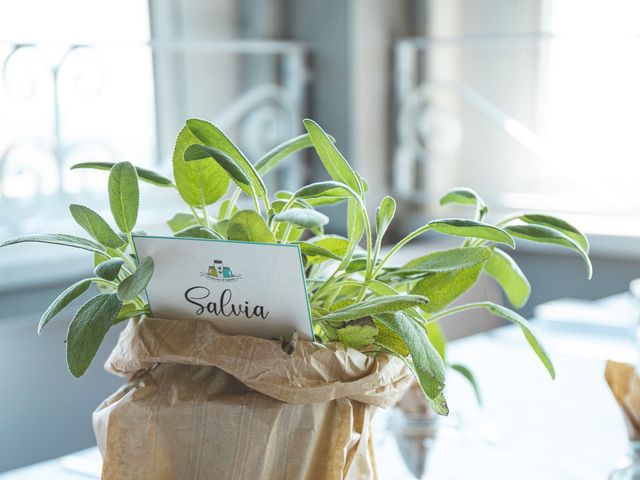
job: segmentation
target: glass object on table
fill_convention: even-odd
[[[630,464],[623,468],[613,471],[609,477],[609,480],[640,480],[640,441],[634,440],[630,440],[630,449],[629,456]]]
[[[442,424],[442,420],[427,404],[418,383],[414,383],[407,391],[394,410],[389,419],[389,429],[394,437],[403,460],[408,469],[416,479],[422,479],[426,471],[428,456]]]

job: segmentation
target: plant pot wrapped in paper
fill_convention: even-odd
[[[104,401],[94,413],[94,428],[104,459],[103,480],[228,479],[369,479],[375,477],[370,422],[376,407],[388,407],[395,403],[412,378],[402,360],[386,355],[369,356],[338,344],[323,345],[299,340],[292,354],[285,353],[279,342],[252,337],[223,335],[209,322],[144,318],[130,321],[107,363],[107,370],[130,379],[128,385]]]
[[[432,411],[445,416],[449,411],[443,393],[447,360],[439,320],[468,309],[484,309],[519,326],[552,378],[555,374],[552,362],[525,319],[510,309],[487,301],[450,306],[485,273],[499,282],[511,304],[520,309],[527,301],[531,286],[507,251],[521,240],[558,245],[580,253],[591,276],[588,241],[580,231],[560,218],[538,214],[513,215],[492,225],[485,221],[489,207],[472,189],[456,188],[442,196],[440,204],[470,208],[471,218],[432,219],[383,250],[384,238],[396,215],[396,200],[385,195],[371,219],[367,206],[368,184],[346,161],[328,134],[312,120],[303,121],[307,133],[286,141],[252,163],[218,127],[203,120],[189,119],[175,141],[172,179],[126,162],[77,164],[72,168],[108,170],[109,207],[117,230],[95,210],[83,205],[70,205],[71,216],[87,235],[37,234],[7,240],[1,246],[32,242],[61,245],[93,252],[94,274],[66,288],[43,314],[38,331],[93,285],[100,291],[77,310],[66,334],[67,364],[76,378],[86,373],[109,328],[133,318],[109,361],[108,370],[128,378],[129,384],[102,404],[95,415],[96,434],[105,457],[104,478],[121,480],[221,478],[236,479],[370,478],[374,470],[368,422],[375,407],[393,404],[412,372]],[[137,230],[141,181],[178,193],[186,205],[166,222],[176,237],[203,245],[260,244],[295,246],[315,343],[301,342],[290,357],[274,341],[218,334],[207,320],[190,321],[176,301],[153,312],[176,321],[144,318],[151,313],[150,282],[169,277],[170,291],[175,290],[174,276],[184,271],[183,256],[139,258],[134,238],[151,237]],[[264,176],[296,152],[312,148],[331,179],[305,185],[294,191],[268,192]],[[391,263],[400,249],[427,231],[461,238],[459,247],[422,253],[402,266]],[[331,220],[317,209],[339,203],[346,211],[347,236],[325,234],[324,226]],[[209,280],[229,282],[238,278],[212,253],[201,266]],[[280,281],[277,296],[291,295],[292,281],[281,275],[255,275],[262,283]],[[237,308],[238,319],[251,320],[245,308]],[[259,336],[259,321],[246,331]],[[225,316],[219,305],[206,312]],[[466,366],[461,371],[473,381]]]

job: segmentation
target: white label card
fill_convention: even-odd
[[[290,335],[295,329],[301,338],[313,340],[313,332],[300,251],[298,245],[257,243],[169,237],[140,236],[134,235],[134,244],[139,261],[149,256],[154,260],[155,269],[146,291],[152,315],[159,318],[190,319],[199,319],[211,321],[224,333],[256,336],[266,338]]]

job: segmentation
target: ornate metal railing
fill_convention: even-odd
[[[124,159],[163,170],[170,170],[170,144],[178,131],[172,128],[191,115],[202,116],[233,132],[236,142],[254,158],[284,140],[299,133],[304,110],[307,75],[307,49],[301,44],[277,41],[152,41],[144,44],[56,44],[0,43],[0,230],[30,230],[32,224],[45,222],[57,218],[70,198],[102,193],[103,185],[95,185],[95,172],[67,170],[70,164],[85,161],[116,161]],[[156,66],[168,58],[187,66],[195,55],[199,60],[190,62],[211,67],[215,63],[212,58],[232,59],[232,71],[212,71],[198,80],[198,85],[191,85],[183,72],[172,71],[170,78]],[[295,162],[290,162],[276,181],[279,188],[291,188],[301,174]],[[221,97],[214,105],[199,101],[193,90],[208,91],[204,98]],[[217,79],[228,85],[224,95],[215,95]],[[270,64],[255,75],[244,74],[244,69],[256,73],[255,64],[263,64],[266,60]]]
[[[453,49],[477,48],[498,49],[524,47],[536,47],[551,40],[552,36],[541,34],[504,34],[431,39],[422,37],[404,39],[397,42],[394,49],[395,71],[396,139],[394,155],[393,189],[396,195],[416,204],[424,204],[428,195],[428,176],[430,165],[438,157],[445,157],[454,155],[462,140],[462,124],[459,113],[459,105],[468,106],[518,144],[543,159],[549,157],[551,148],[544,139],[521,121],[508,114],[473,88],[454,77],[441,78],[431,75],[429,61],[432,55]]]

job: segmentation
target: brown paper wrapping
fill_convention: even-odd
[[[608,360],[605,369],[605,378],[612,392],[623,412],[630,440],[633,441],[640,441],[640,379],[633,365]]]
[[[155,319],[144,317],[127,325],[106,364],[107,371],[128,378],[129,384],[105,400],[94,413],[94,430],[104,459],[102,480],[192,480],[207,479],[252,480],[269,479],[350,480],[375,478],[370,421],[376,407],[389,407],[397,401],[413,378],[401,360],[385,355],[372,357],[336,344],[324,345],[300,340],[291,356],[284,353],[279,342],[252,337],[222,335],[207,321]]]

